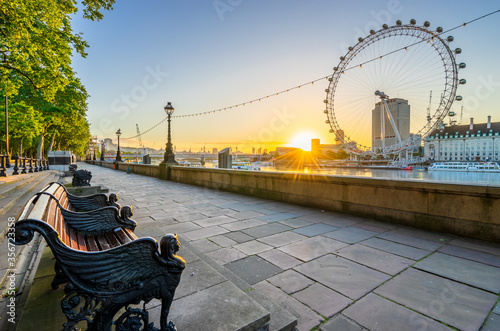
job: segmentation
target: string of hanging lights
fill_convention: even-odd
[[[330,80],[332,75],[331,74],[314,80],[277,92],[258,98],[226,107],[208,111],[182,115],[170,116],[173,118],[183,118],[215,114],[219,112],[234,110],[254,103],[292,91],[307,86],[311,85],[322,80]],[[364,65],[381,59],[384,57],[400,51],[407,51],[409,47],[415,46],[420,43],[429,41],[432,37],[427,40],[421,40],[410,45],[404,46],[388,53],[344,69],[343,74],[347,71],[355,69],[355,68],[362,69]],[[467,22],[461,24],[442,32],[436,33],[438,36],[452,31],[459,28],[464,27],[471,23],[478,21],[496,13],[500,12],[500,10],[496,10]],[[123,139],[134,139],[147,133],[154,129],[167,120],[166,116],[164,119],[145,131],[132,137],[122,138]]]

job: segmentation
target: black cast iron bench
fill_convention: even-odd
[[[122,207],[117,202],[119,198],[116,194],[112,193],[107,196],[106,194],[102,193],[84,196],[78,196],[70,194],[67,189],[63,184],[56,182],[52,182],[40,191],[42,192],[47,191],[50,187],[55,186],[54,189],[57,187],[60,193],[56,196],[59,200],[63,200],[67,198],[68,201],[71,206],[67,208],[75,211],[90,211],[104,207],[110,206],[114,206],[119,209]]]
[[[87,330],[109,331],[114,324],[114,330],[137,330],[142,326],[145,331],[159,330],[149,322],[148,312],[143,308],[130,308],[131,304],[147,303],[154,298],[162,300],[160,330],[175,330],[173,323],[168,321],[168,314],[181,274],[185,267],[185,261],[176,255],[180,245],[176,234],[167,234],[160,240],[160,246],[154,238],[138,238],[130,228],[114,224],[110,225],[98,218],[98,212],[104,210],[118,210],[114,205],[88,212],[72,212],[63,207],[69,199],[67,194],[61,198],[60,192],[65,190],[59,185],[50,185],[43,191],[32,197],[25,206],[14,225],[15,237],[13,243],[20,245],[30,243],[36,231],[42,235],[51,249],[56,260],[56,276],[52,284],[53,288],[66,281],[64,289],[65,295],[60,303],[67,320],[62,330],[76,330],[76,325],[81,321],[87,321]]]

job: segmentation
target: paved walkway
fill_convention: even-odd
[[[156,179],[80,163],[78,168],[92,171],[92,184],[101,184],[118,194],[122,205],[132,205],[138,226],[135,232],[139,236],[151,236],[157,239],[170,232],[182,234],[190,243],[298,317],[298,330],[310,330],[318,326],[320,330],[464,330],[500,330],[500,244],[484,242],[336,213]]]

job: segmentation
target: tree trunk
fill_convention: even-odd
[[[37,150],[37,159],[41,159],[43,156],[43,151],[44,139],[44,135],[42,132],[39,136]]]
[[[19,156],[22,157],[23,155],[23,142],[24,136],[22,137],[21,138],[19,150]]]
[[[49,154],[52,149],[53,145],[54,145],[55,133],[54,133],[51,138],[51,140],[48,148],[47,155]]]

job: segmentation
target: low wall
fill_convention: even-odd
[[[425,229],[449,233],[486,240],[500,242],[500,187],[467,185],[414,181],[335,176],[330,175],[266,172],[205,168],[176,167],[171,167],[171,180],[221,190],[255,196],[355,215],[412,226]]]
[[[129,163],[125,163],[119,162],[121,163],[102,161],[86,161],[87,163],[92,164],[99,165],[107,168],[114,169],[122,171],[127,171],[129,168],[131,173],[133,173],[153,177],[159,177],[160,172],[158,165],[138,164]]]

